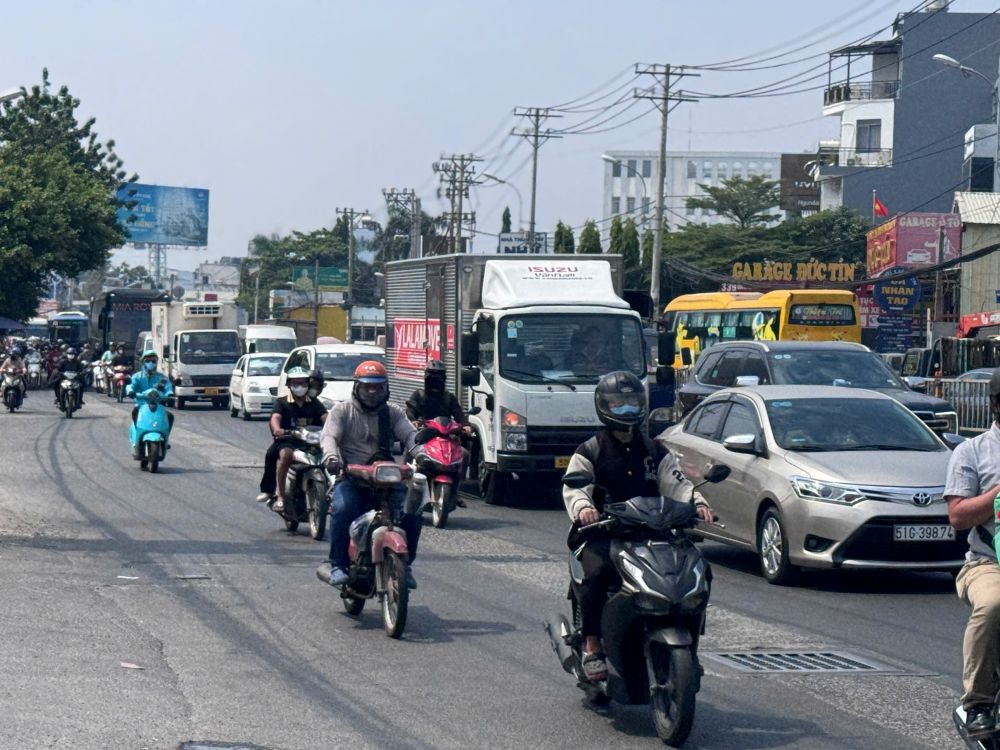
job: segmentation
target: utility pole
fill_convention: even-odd
[[[343,216],[347,219],[348,231],[348,283],[347,300],[350,306],[353,306],[353,277],[354,255],[354,222],[356,214],[369,215],[368,211],[359,212],[349,206],[348,208],[336,208],[336,214],[338,217]],[[346,311],[348,316],[348,321],[346,334],[347,342],[351,343],[350,307],[346,307]],[[318,262],[317,262],[316,289],[317,300],[318,298],[319,283]]]
[[[387,204],[405,212],[410,218],[410,244],[408,258],[417,258],[421,256],[421,202],[412,189],[406,189],[398,190],[393,187],[382,191]]]
[[[531,195],[528,243],[530,253],[535,251],[536,204],[538,153],[541,144],[549,139],[563,137],[548,129],[542,134],[540,127],[542,122],[550,118],[557,118],[563,116],[552,114],[549,109],[536,108],[515,108],[514,115],[527,118],[531,126],[528,130],[512,130],[511,135],[521,136],[528,140],[533,149]]]
[[[463,200],[469,197],[469,188],[482,182],[476,177],[474,164],[483,160],[473,154],[454,154],[449,156],[442,155],[440,160],[432,164],[433,171],[439,175],[443,189],[439,189],[439,194],[450,199],[451,211],[449,215],[448,228],[452,253],[462,252],[462,237],[464,223],[475,223],[475,212],[463,213]]]
[[[658,166],[655,218],[650,290],[655,318],[660,317],[660,269],[662,260],[664,197],[665,192],[666,152],[668,121],[668,115],[671,109],[682,101],[697,101],[692,98],[683,96],[683,92],[675,92],[671,89],[675,79],[699,75],[694,73],[685,72],[684,67],[674,68],[669,64],[637,64],[635,70],[636,74],[649,75],[654,78],[654,86],[645,90],[634,90],[633,95],[638,98],[643,98],[653,100],[661,112],[661,127]]]

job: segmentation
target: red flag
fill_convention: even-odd
[[[883,217],[888,217],[889,213],[887,207],[878,199],[877,195],[873,195],[873,215]]]

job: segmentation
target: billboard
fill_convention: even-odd
[[[780,165],[780,206],[782,210],[797,213],[805,211],[820,211],[820,190],[819,185],[807,171],[809,164],[816,161],[816,154],[782,154]]]
[[[319,291],[347,291],[349,287],[348,269],[332,266],[319,268]],[[313,290],[315,286],[315,279],[316,271],[315,266],[297,266],[292,269],[292,281],[299,287],[305,290]]]
[[[867,233],[867,271],[869,276],[875,276],[891,268],[916,268],[928,266],[955,259],[960,256],[961,222],[959,215],[954,213],[910,213],[897,216],[874,228]]]
[[[129,236],[128,243],[134,245],[163,245],[197,247],[206,247],[208,243],[208,223],[209,191],[205,189],[173,187],[133,183],[122,187],[117,194],[120,200],[137,202],[132,209],[121,207],[117,213],[117,221],[126,228]]]
[[[522,255],[537,254],[546,254],[550,252],[547,232],[535,232],[535,248],[531,251],[528,231],[500,233],[498,237],[498,244],[495,250],[483,245],[482,247],[474,246],[474,254]]]
[[[398,318],[393,321],[394,346],[396,357],[395,363],[398,369],[415,371],[414,379],[423,379],[423,371],[428,361],[434,359],[441,359],[440,342],[440,319],[406,318]],[[455,326],[449,323],[446,327],[446,348],[452,352],[455,348]],[[404,373],[398,373],[403,377],[409,377]]]

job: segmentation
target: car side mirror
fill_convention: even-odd
[[[571,472],[564,475],[561,481],[563,485],[571,489],[581,489],[588,486],[593,483],[593,479],[582,473],[578,472]]]
[[[685,347],[681,349],[681,361],[683,366],[688,367],[692,366],[694,361],[693,353],[690,347]]]
[[[950,449],[954,450],[959,445],[967,440],[967,438],[955,433],[946,432],[941,435],[942,440]]]
[[[675,385],[675,372],[672,365],[659,365],[656,369],[656,373],[655,377],[657,385],[670,386]]]
[[[757,446],[757,437],[752,434],[742,434],[730,436],[723,441],[723,447],[731,452],[755,455],[759,453]]]
[[[473,387],[479,384],[480,376],[480,369],[476,366],[463,366],[461,373],[461,386]]]

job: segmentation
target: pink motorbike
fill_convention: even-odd
[[[417,434],[417,446],[413,454],[415,470],[412,492],[420,488],[422,494],[421,508],[430,507],[434,528],[445,529],[450,514],[457,506],[459,485],[464,468],[465,452],[462,446],[463,426],[449,417],[438,417],[424,422]]]

